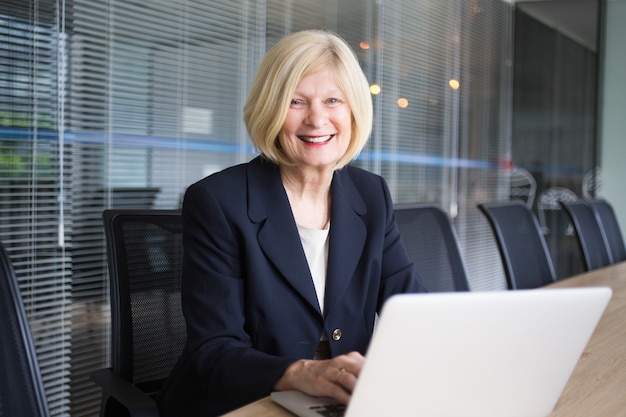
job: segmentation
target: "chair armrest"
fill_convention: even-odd
[[[90,379],[102,388],[103,392],[121,403],[130,413],[131,417],[159,417],[159,411],[155,401],[149,396],[134,385],[128,381],[115,374],[109,368],[100,369],[90,374]]]

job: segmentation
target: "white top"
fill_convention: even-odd
[[[328,238],[330,226],[323,230],[316,229],[312,229],[297,225],[300,237],[311,274],[316,292],[320,309],[323,314],[324,308],[324,300],[328,254]]]

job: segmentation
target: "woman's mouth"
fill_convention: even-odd
[[[297,137],[301,140],[307,143],[316,144],[323,143],[328,141],[335,137],[335,133],[330,135],[318,136],[306,136],[298,135]]]

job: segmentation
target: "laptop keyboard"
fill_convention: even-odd
[[[310,408],[314,411],[321,416],[326,417],[343,417],[345,413],[346,409],[346,405],[340,404],[330,404],[326,405],[322,405],[312,406]]]

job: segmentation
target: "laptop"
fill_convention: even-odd
[[[545,417],[552,411],[613,293],[609,287],[416,294],[404,294],[391,297],[384,306],[366,356],[366,360],[344,417],[390,416],[465,417]],[[300,417],[338,416],[342,414],[320,414],[310,406],[324,408],[334,402],[330,399],[312,397],[297,391],[283,391],[270,394],[273,400]]]

